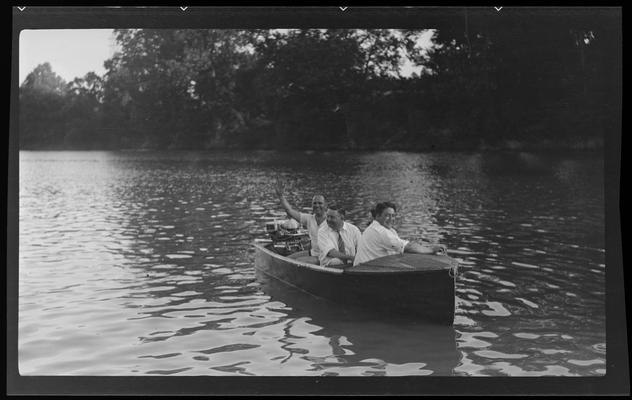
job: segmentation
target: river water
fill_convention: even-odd
[[[19,291],[18,362],[21,375],[49,375],[372,376],[430,375],[447,376],[599,376],[605,374],[606,349],[603,157],[597,154],[467,153],[153,152],[19,152]],[[399,236],[445,244],[460,263],[456,289],[456,314],[454,327],[438,326],[406,318],[377,315],[368,310],[345,309],[256,276],[252,239],[265,236],[264,222],[284,216],[271,184],[279,177],[286,182],[288,197],[293,205],[308,212],[312,194],[320,193],[349,209],[347,219],[363,229],[369,224],[369,208],[377,201],[391,200],[400,206]]]

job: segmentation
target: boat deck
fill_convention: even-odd
[[[447,256],[414,254],[406,253],[405,254],[388,256],[376,259],[350,268],[345,271],[347,273],[365,273],[369,272],[374,273],[392,273],[397,272],[401,273],[410,272],[423,272],[443,270],[449,270],[455,266],[456,261]]]

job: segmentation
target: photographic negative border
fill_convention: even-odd
[[[12,8],[10,134],[8,139],[7,244],[7,395],[61,394],[208,395],[265,394],[348,394],[365,395],[388,394],[401,395],[424,394],[450,395],[467,394],[629,394],[629,369],[622,254],[620,202],[621,156],[621,119],[610,121],[610,130],[604,139],[606,240],[606,307],[607,363],[605,376],[580,378],[570,377],[383,377],[356,378],[352,377],[172,377],[20,376],[18,370],[18,266],[19,210],[18,83],[19,32],[26,29],[169,28],[407,28],[433,28],[442,25],[460,23],[465,7],[346,7],[331,6],[327,7],[38,7]],[[544,8],[479,7],[466,9],[469,14],[484,18],[524,18],[534,15],[576,19],[600,23],[608,39],[611,71],[608,94],[612,107],[617,107],[618,115],[622,116],[622,8]]]

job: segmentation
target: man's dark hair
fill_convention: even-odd
[[[374,211],[374,218],[378,216],[381,216],[383,212],[386,208],[392,208],[396,213],[397,209],[395,203],[389,202],[382,202],[377,204],[372,212]]]
[[[334,203],[329,205],[328,204],[328,209],[336,211],[344,218],[345,218],[346,213],[345,209],[338,205]]]
[[[327,204],[327,201],[324,195],[318,194],[317,194],[312,197],[312,202],[313,204],[313,199],[317,197],[322,197],[324,205],[325,204]]]

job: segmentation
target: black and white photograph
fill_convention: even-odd
[[[279,394],[447,394],[484,393],[630,394],[619,207],[622,100],[622,8],[498,7],[171,7],[13,7],[13,54],[8,217],[9,382],[14,393],[103,393],[103,382],[116,377],[107,393]],[[195,377],[203,388],[173,387],[180,377]],[[159,383],[132,387],[129,376]],[[484,378],[502,379],[503,384],[489,385]],[[72,385],[88,377],[96,384]]]

